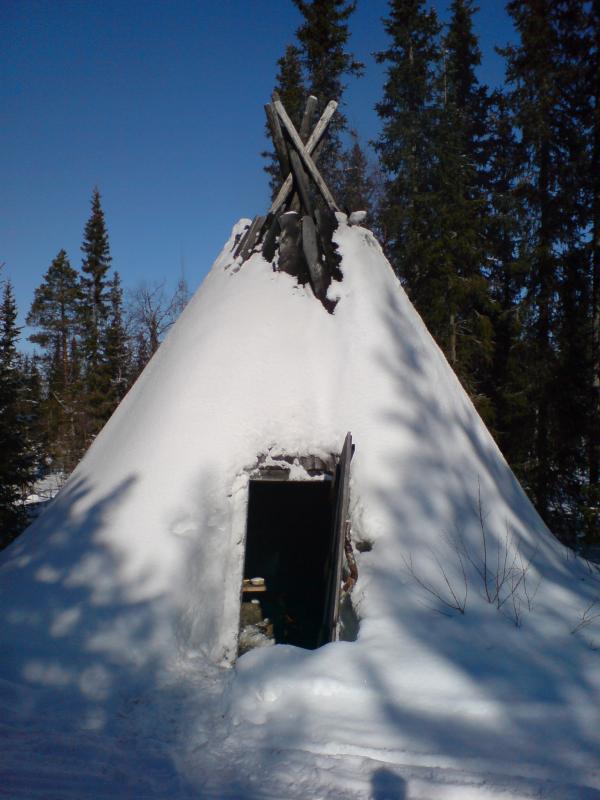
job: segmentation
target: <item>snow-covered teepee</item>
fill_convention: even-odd
[[[450,367],[410,303],[371,232],[338,212],[312,158],[331,108],[309,136],[311,104],[299,135],[277,100],[268,108],[283,170],[291,172],[268,216],[238,223],[212,270],[159,350],[47,511],[1,557],[0,707],[6,731],[20,731],[19,746],[5,747],[11,797],[31,797],[38,775],[75,796],[127,796],[143,777],[144,797],[530,797],[600,797],[599,634],[594,612],[600,591],[597,573],[558,544],[532,507]],[[107,768],[94,772],[96,791],[81,794],[80,731],[88,770],[95,758]],[[44,735],[56,737],[65,768],[62,772],[39,745]],[[249,614],[241,626],[247,652],[238,658],[241,610]]]

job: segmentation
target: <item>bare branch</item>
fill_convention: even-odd
[[[464,615],[466,607],[466,601],[468,592],[466,574],[463,569],[463,574],[465,582],[465,593],[463,601],[459,600],[449,580],[446,572],[435,555],[434,556],[446,584],[450,592],[450,598],[445,596],[431,585],[422,579],[416,572],[413,565],[412,554],[408,558],[402,556],[405,567],[407,571],[419,586],[438,600],[442,605],[455,610]]]
[[[600,600],[597,598],[590,603],[582,613],[578,624],[571,630],[571,634],[574,634],[578,631],[592,624],[595,620],[600,619],[600,611],[597,613],[592,613],[595,607],[599,604]]]

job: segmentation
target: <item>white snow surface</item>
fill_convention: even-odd
[[[545,528],[401,287],[370,231],[341,222],[336,235],[344,278],[330,290],[339,300],[333,315],[287,274],[275,272],[257,253],[241,266],[231,254],[242,221],[173,330],[57,497],[27,531],[0,556],[0,798],[374,798],[448,799],[495,798],[600,798],[600,635],[599,572],[564,549]],[[357,642],[333,642],[313,652],[283,645],[256,649],[235,660],[248,477],[260,454],[327,455],[338,453],[348,430],[356,443],[350,483],[352,537],[373,547],[358,554],[359,579],[351,597],[361,622]],[[494,603],[494,595],[505,564],[512,568]]]

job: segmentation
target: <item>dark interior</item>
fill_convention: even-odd
[[[260,603],[262,615],[272,622],[275,642],[290,644],[309,649],[314,649],[329,640],[327,598],[327,586],[330,567],[333,531],[333,496],[331,480],[307,482],[250,481],[244,578],[249,579],[259,577],[265,578],[266,591],[252,595]]]

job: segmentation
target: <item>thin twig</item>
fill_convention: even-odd
[[[595,620],[600,618],[600,612],[590,616],[590,613],[599,602],[599,598],[595,598],[581,614],[580,622],[571,630],[571,635],[582,629],[592,624]]]

